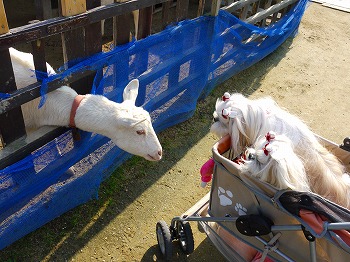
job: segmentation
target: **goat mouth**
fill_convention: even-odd
[[[147,159],[151,161],[158,161],[162,158],[158,156],[159,157],[154,157],[149,154],[147,154]]]

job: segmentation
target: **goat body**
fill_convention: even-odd
[[[150,161],[157,161],[161,159],[162,155],[162,148],[152,125],[149,113],[142,108],[135,106],[135,102],[138,92],[139,83],[137,79],[134,79],[125,87],[123,95],[124,101],[121,103],[116,103],[103,96],[87,94],[81,102],[76,111],[74,120],[76,127],[82,130],[97,133],[105,136],[109,138],[120,148],[132,154],[139,155]],[[23,105],[22,110],[27,133],[32,132],[43,126],[68,126],[70,122],[70,115],[74,99],[78,95],[76,91],[67,86],[63,86],[47,94],[47,99],[44,105],[38,110],[39,98],[33,100]],[[10,54],[16,82],[18,88],[24,87],[35,82],[33,58],[31,54],[18,51],[13,48],[9,48]],[[49,74],[55,73],[51,66],[47,64]]]

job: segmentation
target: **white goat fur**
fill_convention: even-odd
[[[134,21],[135,31],[135,38],[137,38],[138,30],[139,12],[139,10],[135,10],[133,11],[132,12]],[[118,1],[110,0],[101,0],[101,5],[107,5],[115,2],[119,2],[120,3],[130,1],[128,0],[116,0]],[[105,20],[102,20],[101,23],[101,31],[102,37],[104,34],[104,28]]]
[[[310,129],[297,117],[280,108],[275,101],[267,97],[254,100],[249,99],[240,94],[234,94],[225,102],[218,99],[214,116],[220,120],[212,124],[211,131],[220,137],[226,134],[230,134],[231,138],[231,144],[235,157],[241,152],[245,146],[249,146],[255,143],[259,137],[264,136],[268,131],[272,130],[278,134],[283,134],[291,140],[294,152],[302,159],[310,183],[310,187],[312,191],[337,203],[346,207],[350,207],[349,192],[349,186],[343,178],[345,171],[344,167],[335,156],[319,143],[318,139]],[[221,115],[223,109],[227,109],[230,113],[228,119],[224,119]]]
[[[138,92],[139,81],[135,79],[130,82],[124,90],[123,96],[124,102],[120,103],[116,103],[103,96],[87,94],[80,104],[76,112],[75,119],[75,123],[76,127],[82,130],[97,133],[105,136],[109,138],[120,148],[132,154],[139,155],[150,161],[156,161],[161,159],[162,155],[162,149],[151,123],[151,119],[149,113],[142,108],[135,106],[135,102]],[[63,86],[47,94],[47,99],[42,108],[38,109],[39,98],[22,105],[22,110],[26,128],[28,134],[43,126],[69,126],[70,113],[74,99],[77,95],[76,91],[67,86]],[[13,48],[9,49],[16,82],[18,88],[24,87],[36,82],[33,70],[34,69],[33,56],[28,53],[21,52]],[[54,69],[47,63],[48,73],[54,73]]]
[[[242,172],[253,176],[274,186],[279,189],[289,189],[300,191],[306,191],[311,192],[308,179],[302,160],[294,153],[292,143],[289,138],[283,135],[276,135],[274,139],[268,141],[263,137],[258,139],[258,140],[253,147],[248,147],[244,153],[245,156],[243,161]]]

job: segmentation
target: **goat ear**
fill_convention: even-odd
[[[123,99],[124,101],[128,100],[134,102],[135,102],[138,94],[139,82],[139,80],[137,79],[132,79],[125,88],[123,94]]]

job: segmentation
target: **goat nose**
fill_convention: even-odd
[[[159,156],[162,156],[162,150],[159,150],[158,153]]]

